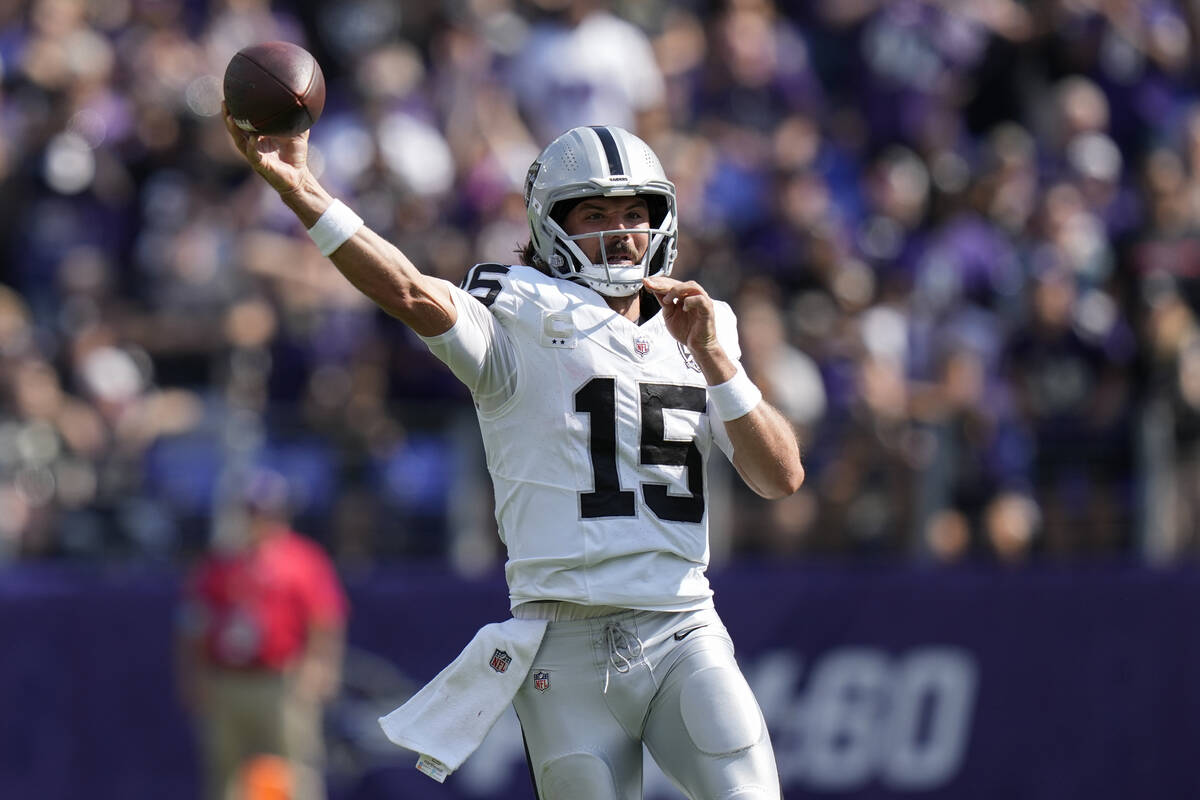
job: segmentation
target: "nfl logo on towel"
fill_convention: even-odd
[[[634,347],[636,354],[640,357],[644,357],[648,354],[650,347],[650,340],[645,336],[637,336],[634,341]]]
[[[489,664],[492,669],[498,673],[504,673],[511,662],[512,658],[506,651],[496,649],[491,658]]]
[[[549,689],[550,685],[550,675],[548,671],[536,671],[533,676],[534,686],[539,692],[543,692]]]

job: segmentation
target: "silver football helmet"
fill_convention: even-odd
[[[677,252],[677,224],[675,187],[666,177],[659,159],[642,139],[616,126],[584,126],[571,129],[548,144],[528,171],[524,195],[535,257],[556,276],[581,282],[603,295],[616,297],[632,295],[639,290],[643,276],[670,274]],[[650,226],[650,243],[641,262],[634,265],[609,264],[604,244],[605,238],[628,232],[613,230],[570,236],[561,225],[564,214],[555,214],[556,204],[590,196],[642,196],[650,208]],[[600,238],[600,263],[592,263],[576,242],[585,238]]]

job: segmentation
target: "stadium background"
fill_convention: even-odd
[[[428,270],[456,281],[474,261],[507,261],[526,238],[519,186],[540,145],[566,127],[600,121],[626,125],[651,142],[680,190],[680,271],[736,305],[748,370],[802,431],[809,483],[787,502],[759,503],[724,470],[713,475],[714,582],[779,743],[788,797],[1186,797],[1200,795],[1186,746],[1195,736],[1196,613],[1200,446],[1200,107],[1197,103],[1197,9],[1191,4],[1105,0],[1005,2],[577,2],[474,0],[441,3],[152,0],[0,1],[0,635],[0,797],[187,797],[196,776],[187,728],[173,701],[168,653],[180,572],[204,546],[238,471],[256,462],[284,471],[304,501],[296,524],[335,555],[354,602],[350,684],[331,717],[331,785],[340,798],[434,797],[432,783],[409,784],[408,753],[380,748],[372,716],[437,671],[480,624],[505,614],[488,488],[468,397],[409,333],[368,306],[323,262],[279,203],[241,167],[218,121],[221,70],[238,46],[279,37],[306,44],[325,67],[330,99],[312,138],[322,181]],[[519,755],[503,725],[476,764],[446,784],[445,797],[522,796]],[[589,5],[613,11],[570,26],[562,14]]]

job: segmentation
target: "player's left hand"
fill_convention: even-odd
[[[695,355],[701,355],[719,350],[720,346],[717,339],[713,303],[706,291],[695,281],[679,281],[668,277],[652,276],[643,279],[643,284],[660,302],[667,330],[676,340],[683,344]]]

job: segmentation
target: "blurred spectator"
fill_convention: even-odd
[[[780,14],[772,0],[725,0],[711,19],[708,58],[691,110],[703,110],[709,118],[752,130],[769,132],[787,115],[798,112],[817,115],[824,106],[824,91],[813,69],[804,37],[790,20]]]
[[[847,80],[838,87],[840,96],[862,108],[873,145],[879,147],[899,141],[921,152],[932,152],[952,144],[963,133],[965,104],[972,98],[969,82],[973,73],[983,65],[993,38],[1020,43],[1032,34],[1031,20],[1023,5],[1009,0],[999,2],[950,4],[921,0],[843,2],[832,0],[818,4],[820,19],[835,30],[850,29],[855,33],[841,54],[829,57],[838,59]]]
[[[1181,99],[1194,92],[1189,73],[1195,62],[1195,29],[1188,24],[1186,5],[1159,0],[1131,2],[1074,3],[1060,0],[1043,4],[1038,10],[1046,36],[1043,46],[1048,77],[1055,79],[1074,74],[1085,76],[1102,89],[1109,103],[1115,103],[1122,111],[1112,117],[1112,134],[1121,147],[1133,152],[1150,144],[1157,129]]]
[[[785,319],[777,304],[778,289],[767,283],[748,283],[737,300],[740,341],[743,361],[748,373],[762,390],[765,398],[793,424],[803,449],[813,438],[813,432],[825,413],[827,400],[822,377],[815,361],[805,353],[789,343]],[[760,551],[778,555],[796,554],[807,546],[812,524],[815,520],[816,500],[812,489],[802,486],[798,494],[783,501],[784,509],[776,509],[777,501],[765,502],[748,491],[735,490],[738,494],[736,522],[738,532],[737,543],[742,552]]]
[[[1197,181],[1194,155],[1189,151],[1190,170],[1181,156],[1168,148],[1157,148],[1148,155],[1140,171],[1148,210],[1131,250],[1130,260],[1139,280],[1143,311],[1141,337],[1148,375],[1144,420],[1148,434],[1143,442],[1151,454],[1145,481],[1153,511],[1144,522],[1148,555],[1155,559],[1176,558],[1197,552],[1200,511],[1200,355],[1200,325],[1196,322],[1200,303],[1200,220],[1190,195]]]
[[[773,293],[756,297],[757,292],[750,290],[743,293],[739,305],[740,338],[744,360],[748,365],[748,371],[765,390],[764,394],[792,423],[803,431],[810,431],[824,415],[826,403],[825,392],[820,373],[811,357],[789,343],[784,318],[774,303]],[[769,292],[771,288],[763,286],[759,291]]]
[[[820,517],[816,528],[823,540],[816,543],[817,549],[879,557],[911,552],[915,546],[912,524],[916,497],[915,467],[910,409],[910,386],[905,377],[904,347],[907,320],[895,310],[880,307],[867,310],[856,319],[857,343],[850,375],[851,385],[844,416],[839,417],[831,453],[818,472],[821,497]]]
[[[1031,555],[1040,523],[1040,510],[1032,499],[1019,493],[1008,492],[997,495],[987,507],[985,518],[985,527],[988,545],[995,558],[1004,564],[1015,565],[1025,562]]]
[[[550,141],[565,130],[578,125],[599,124],[617,125],[651,139],[661,124],[660,116],[664,101],[664,81],[647,36],[640,28],[612,14],[605,0],[530,0],[533,23],[525,41],[513,56],[510,68],[510,83],[520,109],[537,141]]]
[[[996,555],[991,540],[996,507],[1005,495],[1029,486],[1029,458],[1027,440],[1018,429],[1012,417],[1011,398],[988,364],[993,359],[967,340],[943,342],[936,380],[928,384],[918,384],[914,392],[913,417],[920,424],[917,449],[923,465],[919,496],[921,504],[916,523],[924,538],[923,547],[936,561],[951,562],[974,556]],[[1026,545],[1033,538],[1030,530]]]
[[[1132,508],[1128,482],[1132,453],[1129,424],[1131,398],[1127,355],[1111,333],[1111,318],[1105,326],[1090,325],[1078,276],[1067,268],[1050,268],[1035,277],[1030,323],[1014,332],[1005,346],[1005,374],[1014,389],[1019,415],[1034,439],[1033,483],[1036,500],[1041,510],[1047,551],[1058,556],[1113,552],[1128,534]]]
[[[280,474],[260,469],[245,478],[240,494],[241,502],[219,522],[211,552],[193,569],[187,586],[179,636],[178,677],[182,701],[197,723],[208,799],[227,800],[242,769],[259,756],[274,755],[288,760],[291,800],[308,800],[325,796],[319,774],[323,757],[323,707],[339,690],[347,611],[343,590],[327,556],[316,544],[287,527],[289,499],[287,482]]]

